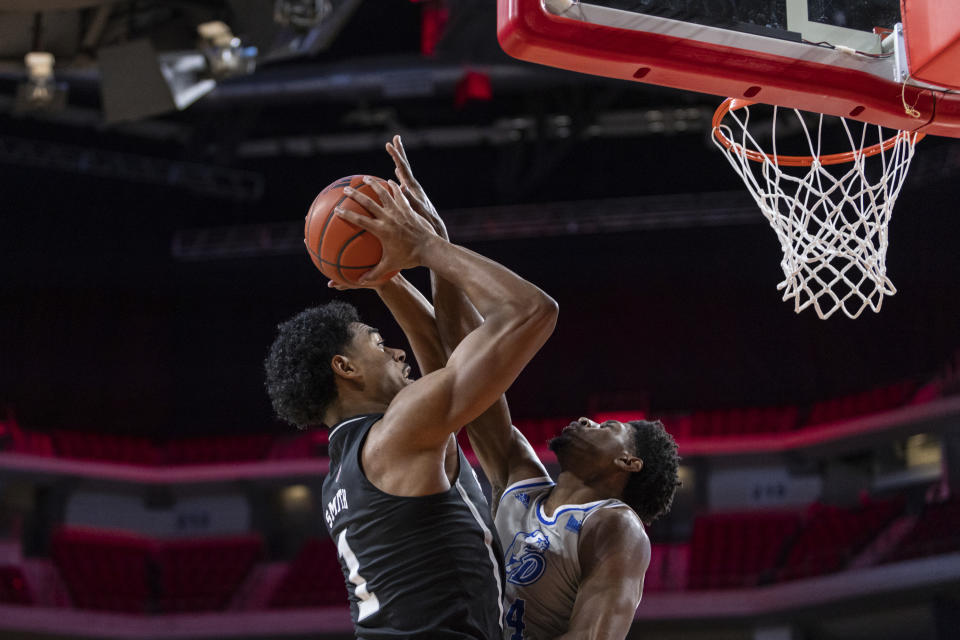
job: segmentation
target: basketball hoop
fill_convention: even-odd
[[[888,245],[888,228],[891,212],[904,181],[917,143],[924,134],[898,130],[886,138],[883,127],[838,119],[851,151],[822,155],[821,141],[828,116],[772,107],[771,152],[764,151],[757,139],[762,134],[749,132],[752,102],[729,98],[717,108],[713,120],[713,140],[742,179],[778,237],[784,256],[781,265],[785,278],[777,287],[786,302],[792,298],[797,313],[812,305],[820,319],[827,319],[840,308],[849,318],[857,318],[867,306],[878,313],[884,298],[897,292],[886,274],[885,258]],[[802,133],[806,154],[790,155],[778,153],[778,113],[782,111],[780,132]],[[833,170],[833,166],[850,164],[846,171]]]

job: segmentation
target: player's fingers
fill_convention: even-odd
[[[399,154],[403,159],[405,163],[409,166],[409,164],[401,136],[399,134],[395,135],[393,140],[394,144],[397,148]]]
[[[344,291],[349,288],[332,280],[328,280],[327,287],[335,289],[339,291]]]
[[[401,186],[392,180],[388,181],[389,187],[395,201],[409,207],[412,206]]]
[[[411,166],[408,159],[400,135],[395,135],[392,144],[394,151],[390,153],[394,157],[395,163],[400,171],[404,174],[399,177],[413,188],[419,189],[420,185],[413,174]]]
[[[334,213],[344,220],[376,235],[379,228],[379,224],[377,220],[359,213],[348,210],[341,207],[334,208]]]
[[[373,216],[376,216],[382,212],[383,207],[375,200],[369,196],[355,189],[348,187],[343,190],[345,195],[356,202]]]
[[[384,278],[390,268],[381,260],[374,268],[366,272],[359,277],[358,281],[362,284],[366,285],[367,284],[375,283]]]
[[[363,180],[376,194],[382,204],[379,209],[383,210],[390,205],[391,200],[393,199],[391,193],[384,185],[383,181],[375,179],[369,176],[365,176]]]
[[[387,143],[386,147],[396,166],[395,173],[401,182],[411,185],[415,184],[415,180],[412,174],[409,164],[406,159],[399,151],[397,147],[391,143]]]
[[[417,213],[422,213],[425,209],[424,202],[405,185],[401,184],[401,191]]]

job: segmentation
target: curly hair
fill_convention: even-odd
[[[271,346],[264,363],[266,375],[266,388],[274,410],[279,417],[301,429],[322,423],[324,410],[335,398],[337,393],[331,363],[332,358],[343,351],[352,338],[351,324],[359,321],[357,310],[351,305],[337,300],[324,305],[307,309],[278,326],[278,334]]]
[[[670,510],[676,490],[681,484],[679,477],[679,461],[678,448],[672,436],[666,431],[661,421],[634,420],[627,423],[634,428],[636,455],[643,460],[643,466],[641,470],[632,474],[623,492],[622,500],[634,510],[645,524],[649,524]]]

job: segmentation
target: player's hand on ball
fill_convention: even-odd
[[[341,291],[346,291],[362,289],[368,289],[376,291],[382,288],[393,280],[396,276],[381,281],[371,282],[364,284],[349,284],[343,283],[333,280],[328,280],[327,287]]]
[[[426,219],[433,227],[438,235],[443,238],[449,240],[447,230],[443,221],[421,185],[414,176],[400,136],[396,134],[392,140],[386,144],[386,148],[395,163],[395,173],[400,183],[401,189],[415,211]]]
[[[371,233],[379,239],[383,247],[383,255],[379,263],[360,279],[360,283],[376,282],[390,272],[420,266],[420,247],[436,234],[432,226],[413,209],[397,183],[389,181],[386,187],[370,177],[365,177],[364,182],[376,193],[382,204],[354,189],[345,189],[344,193],[371,214],[371,218],[339,207],[335,211],[341,218]]]

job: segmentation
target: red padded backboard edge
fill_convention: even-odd
[[[866,72],[817,62],[678,37],[661,33],[643,32],[587,23],[547,13],[539,0],[498,0],[498,38],[505,53],[522,60],[583,73],[647,83],[727,97],[746,97],[753,101],[848,117],[903,130],[919,130],[932,135],[960,137],[960,94],[910,86],[905,88],[905,100],[922,114],[917,119],[906,114],[901,101],[901,85]]]

